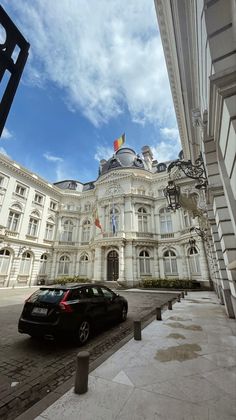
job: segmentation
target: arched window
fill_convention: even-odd
[[[149,253],[145,250],[144,250],[139,253],[140,272],[141,275],[150,274],[150,258]]]
[[[194,247],[189,250],[189,257],[190,269],[191,273],[200,273],[200,266],[199,255],[198,251],[196,247]]]
[[[42,254],[40,260],[39,275],[45,275],[47,271],[47,267],[48,255],[46,254]]]
[[[38,212],[37,211],[33,211],[31,214],[29,222],[27,234],[31,236],[37,236],[38,229],[39,223],[39,218],[40,216]]]
[[[24,252],[22,255],[22,257],[20,267],[19,274],[22,275],[30,275],[32,260],[32,255],[28,252]]]
[[[160,229],[161,233],[169,233],[173,232],[172,222],[171,213],[167,208],[164,208],[160,210]]]
[[[166,274],[176,274],[178,273],[177,266],[177,261],[175,252],[171,250],[167,250],[169,251],[165,251],[164,256],[163,254],[164,260],[164,270]]]
[[[72,242],[73,237],[73,233],[74,225],[72,221],[70,220],[66,220],[63,225],[62,240],[63,241],[68,242]]]
[[[11,230],[12,231],[17,232],[19,228],[20,219],[22,211],[21,205],[15,204],[13,205],[12,205],[10,210],[9,213],[7,224],[7,229]]]
[[[80,259],[80,265],[79,272],[81,276],[87,276],[88,264],[88,256],[87,254],[83,254]]]
[[[70,260],[69,256],[65,255],[64,255],[60,257],[59,262],[58,274],[61,275],[68,275],[69,273],[70,264]]]
[[[141,232],[147,232],[148,230],[148,225],[147,212],[145,208],[142,207],[138,209],[138,231]]]
[[[3,275],[9,274],[8,273],[10,262],[10,251],[7,249],[1,249],[0,252],[0,274]]]
[[[111,210],[110,208],[109,226],[109,231],[115,233],[119,231],[119,212],[116,208],[112,208]]]
[[[91,224],[92,223],[88,220],[85,220],[82,227],[82,242],[89,242],[90,238]]]
[[[45,235],[45,239],[51,241],[53,240],[54,232],[54,222],[53,218],[49,217],[46,223]]]

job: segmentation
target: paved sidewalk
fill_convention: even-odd
[[[154,321],[142,331],[142,341],[136,341],[132,339],[96,369],[89,376],[89,391],[83,395],[74,395],[73,388],[65,394],[38,416],[37,420],[49,419],[92,420],[208,420],[236,420],[236,322],[226,317],[223,307],[219,305],[214,292],[195,292],[189,294],[179,303],[175,303],[172,311],[168,310],[163,315],[163,321]]]

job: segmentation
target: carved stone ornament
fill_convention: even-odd
[[[200,216],[204,213],[205,213],[207,209],[206,204],[204,193],[204,191],[200,191],[196,192],[196,188],[192,187],[181,188],[180,200],[179,200],[182,207],[190,212],[193,216],[193,217]]]
[[[122,192],[122,190],[119,184],[115,183],[113,184],[108,186],[108,187],[105,192],[105,196],[113,196],[119,194],[123,193]]]

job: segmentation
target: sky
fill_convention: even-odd
[[[29,56],[0,141],[0,152],[51,182],[69,179],[87,182],[97,179],[99,160],[112,157],[114,140],[125,133],[126,137],[125,146],[133,148],[139,154],[144,145],[150,145],[155,158],[159,162],[177,158],[181,148],[164,56],[153,0],[33,0],[2,0],[1,3],[7,13],[30,44]],[[4,40],[4,32],[0,30],[0,38]]]

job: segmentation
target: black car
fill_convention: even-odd
[[[66,335],[72,338],[79,344],[84,344],[89,338],[91,327],[103,325],[108,321],[113,321],[118,320],[121,322],[126,320],[128,309],[128,302],[124,297],[120,296],[105,286],[92,284],[81,284],[74,283],[62,285],[43,286],[35,292],[26,300],[18,325],[18,332],[28,334],[33,337],[54,337]]]

